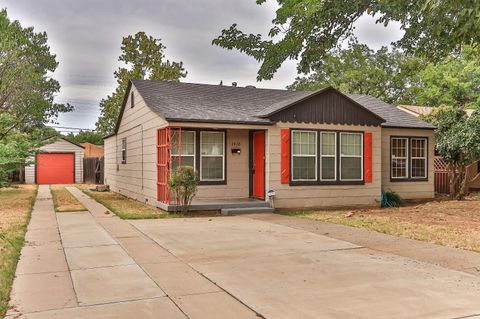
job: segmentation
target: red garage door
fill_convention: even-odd
[[[39,153],[36,158],[36,184],[74,184],[74,154],[70,153]]]

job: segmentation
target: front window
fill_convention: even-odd
[[[302,181],[317,180],[317,134],[313,131],[292,131],[292,179],[295,181]]]
[[[225,173],[225,136],[224,132],[216,132],[202,131],[200,137],[200,181],[223,181]]]
[[[171,167],[172,171],[176,170],[178,166],[190,166],[195,168],[195,131],[181,131],[177,131],[172,135],[171,148]],[[179,135],[181,137],[179,140]]]
[[[428,162],[427,158],[428,148],[427,149],[428,142],[427,138],[409,137],[391,137],[391,180],[404,180],[427,179],[427,170]]]
[[[362,180],[363,174],[363,134],[357,133],[345,133],[341,132],[340,135],[340,179],[343,181],[358,181]]]

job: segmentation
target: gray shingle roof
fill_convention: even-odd
[[[272,124],[268,118],[262,117],[310,95],[315,92],[309,91],[293,91],[273,89],[265,89],[176,82],[137,80],[133,80],[132,82],[148,106],[155,112],[169,121],[216,122],[233,123]],[[433,128],[433,126],[382,101],[370,96],[353,94],[347,96],[387,121],[381,126],[417,128]]]
[[[434,129],[434,126],[426,122],[421,120],[414,116],[403,111],[372,96],[367,95],[355,94],[345,94],[349,97],[386,120],[386,122],[382,123],[382,127],[394,127],[417,128],[421,128]]]

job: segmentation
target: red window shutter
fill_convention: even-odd
[[[372,183],[372,133],[366,132],[364,134],[364,177],[365,183]]]
[[[284,184],[289,184],[290,182],[290,129],[286,128],[287,129],[281,129],[280,131],[281,145],[281,183]]]

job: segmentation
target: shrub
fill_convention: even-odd
[[[199,178],[197,173],[193,167],[187,166],[179,166],[176,171],[172,172],[168,184],[172,192],[175,197],[177,207],[181,207],[182,212],[187,212],[190,206],[192,201],[196,194],[198,186]]]
[[[384,207],[398,207],[402,205],[403,201],[403,199],[396,193],[392,191],[387,191],[386,193],[382,188],[382,195],[381,206]]]

